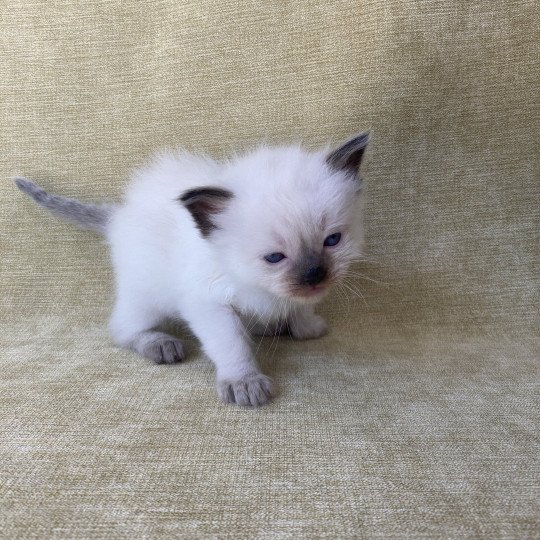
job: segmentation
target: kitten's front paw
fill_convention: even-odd
[[[256,373],[234,380],[227,379],[223,380],[218,380],[217,385],[218,394],[224,403],[235,403],[242,406],[257,406],[264,405],[272,399],[272,383],[270,378],[260,373]]]
[[[303,340],[319,338],[327,333],[328,327],[323,317],[314,314],[307,318],[298,318],[292,317],[289,324],[291,334],[294,339]]]

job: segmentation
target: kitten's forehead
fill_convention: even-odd
[[[235,180],[249,181],[251,183],[261,183],[261,187],[282,184],[289,184],[296,181],[300,178],[307,178],[316,177],[328,169],[322,153],[309,152],[299,146],[275,147],[266,147],[262,146],[247,154],[229,163],[229,175]]]
[[[320,232],[348,220],[349,209],[354,202],[356,187],[351,179],[340,173],[330,169],[325,162],[324,153],[308,152],[299,147],[288,147],[284,148],[261,148],[231,164],[227,175],[231,184],[231,190],[236,194],[231,206],[231,213],[239,228],[241,223],[244,229],[243,233],[253,238],[269,237],[283,244],[294,239],[309,244],[320,241]]]
[[[276,245],[283,246],[287,246],[301,252],[311,252],[319,246],[321,231],[325,230],[326,219],[321,216],[315,216],[311,214],[302,214],[300,213],[294,216],[292,215],[285,216],[281,219],[273,219],[267,224],[269,236]]]

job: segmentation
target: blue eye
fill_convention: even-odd
[[[264,257],[267,262],[274,264],[279,262],[285,258],[285,254],[277,252],[279,253],[272,253]]]
[[[341,237],[341,233],[334,233],[326,238],[324,241],[324,246],[331,247],[337,245],[340,241]]]

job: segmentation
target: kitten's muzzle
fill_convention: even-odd
[[[328,272],[324,266],[316,266],[308,268],[305,272],[302,278],[302,284],[313,286],[317,285],[323,281],[327,276]]]
[[[327,291],[329,283],[333,277],[330,272],[323,254],[319,253],[311,252],[307,250],[304,255],[298,262],[289,278],[288,296],[304,301],[313,302],[320,298],[323,293]]]

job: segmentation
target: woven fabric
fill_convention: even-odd
[[[537,537],[540,526],[538,275],[540,83],[540,13],[534,0],[457,0],[453,2],[395,0],[274,2],[198,0],[86,1],[6,0],[0,4],[0,362],[0,528],[5,538],[184,538]],[[107,248],[100,239],[47,216],[8,182],[11,176],[23,174],[60,193],[89,200],[116,199],[132,170],[158,149],[180,146],[222,157],[265,140],[274,144],[301,140],[312,148],[372,127],[373,137],[365,165],[367,261],[356,269],[361,274],[320,308],[331,324],[331,334],[316,342],[264,339],[258,356],[279,390],[275,403],[260,410],[247,410],[219,404],[213,390],[213,370],[192,339],[188,363],[172,367],[156,366],[113,346],[105,327],[114,289]]]

